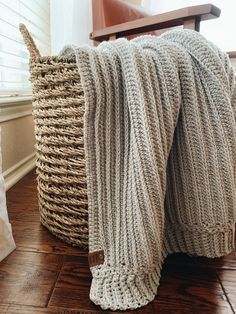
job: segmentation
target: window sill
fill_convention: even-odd
[[[0,98],[0,123],[15,119],[20,118],[27,116],[32,115],[32,96],[23,96],[21,97],[5,97]]]
[[[28,96],[23,96],[7,97],[0,97],[0,106],[5,105],[3,106],[8,105],[12,105],[10,104],[14,105],[19,103],[23,104],[21,103],[28,103],[32,101],[32,95],[26,95]]]

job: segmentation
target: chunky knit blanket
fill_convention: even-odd
[[[113,42],[104,42],[96,48],[85,47],[64,49],[64,54],[75,53],[77,60],[85,95],[86,110],[84,119],[89,207],[89,259],[93,277],[90,294],[91,300],[105,309],[119,310],[134,309],[142,306],[153,300],[157,292],[163,260],[171,252],[185,252],[192,255],[219,257],[234,250],[234,236],[236,216],[236,106],[234,74],[227,56],[198,33],[190,30],[173,30],[159,37],[143,36],[131,41],[120,39]]]

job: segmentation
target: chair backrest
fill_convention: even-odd
[[[90,39],[100,42],[106,40],[112,40],[121,37],[127,37],[127,36],[140,34],[142,33],[155,31],[182,25],[185,28],[193,29],[199,32],[200,26],[200,22],[204,20],[214,19],[219,17],[221,12],[219,8],[211,4],[203,4],[205,5],[200,5],[188,7],[165,13],[150,16],[146,16],[142,18],[119,24],[96,30],[93,31],[90,35]]]

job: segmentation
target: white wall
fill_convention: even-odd
[[[190,6],[206,3],[211,3],[215,5],[221,9],[221,14],[220,18],[214,20],[206,21],[202,22],[200,28],[200,32],[207,38],[212,41],[222,49],[226,51],[236,51],[236,38],[235,34],[236,26],[236,1],[234,0],[176,0],[177,1],[169,0],[142,0],[142,5],[152,10],[156,13],[161,13],[185,7]]]
[[[84,44],[88,44],[92,45],[92,41],[89,40],[89,34],[92,30],[92,7],[91,0],[51,0],[51,34],[52,46],[51,48],[52,54],[58,54],[62,48],[66,45],[71,44],[79,45]]]

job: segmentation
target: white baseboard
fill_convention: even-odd
[[[12,187],[14,185],[23,177],[35,167],[35,162],[36,158],[35,153],[32,153],[32,154],[23,159],[16,164],[5,171],[3,172],[3,176],[5,181],[5,185],[6,191]]]

